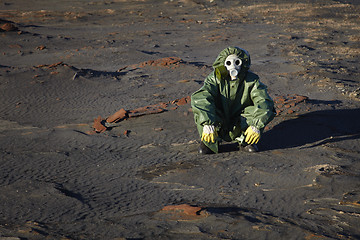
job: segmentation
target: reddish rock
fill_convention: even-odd
[[[151,105],[147,106],[139,108],[132,110],[131,109],[128,113],[129,118],[142,116],[145,115],[160,113],[165,111],[166,110],[162,108],[158,105]]]
[[[275,97],[274,100],[276,111],[278,116],[280,113],[287,114],[291,114],[298,110],[299,110],[298,104],[308,99],[308,97],[295,94],[291,94],[293,95],[279,96]]]
[[[44,50],[46,47],[43,45],[39,46],[35,49],[40,50]]]
[[[185,105],[188,103],[189,103],[188,98],[188,97],[184,97],[184,98],[179,99],[176,101],[176,105],[180,106]]]
[[[206,211],[202,211],[203,209],[199,207],[193,206],[191,206],[187,204],[183,204],[179,205],[175,205],[165,206],[159,213],[167,215],[170,220],[177,220],[182,221],[197,220],[208,216],[209,215]]]
[[[64,63],[62,62],[58,62],[53,64],[52,64],[47,67],[49,68],[53,68],[58,66]]]
[[[181,58],[175,57],[166,57],[168,58],[164,58],[158,59],[153,61],[152,65],[157,66],[166,66],[175,65],[179,64],[182,60]]]
[[[54,68],[60,65],[64,65],[64,66],[66,65],[62,63],[64,62],[56,62],[58,63],[50,64],[44,64],[36,66],[34,67],[37,68]],[[67,64],[66,66],[68,66]]]
[[[294,113],[294,110],[290,109],[287,111],[287,114],[291,114]]]
[[[168,57],[164,58],[160,58],[160,59],[146,61],[141,63],[128,66],[128,67],[133,69],[136,68],[142,68],[148,66],[153,66],[168,67],[172,66],[176,67],[177,66],[181,63],[183,62],[181,58],[175,57]],[[127,67],[120,69],[122,70],[126,68]]]
[[[301,102],[306,100],[309,98],[306,96],[296,95],[295,100],[296,98],[296,102]]]
[[[9,48],[15,49],[16,48],[20,49],[23,47],[21,45],[17,44],[12,44],[8,46],[10,47]]]
[[[94,128],[96,132],[101,133],[107,130],[107,128],[102,124],[102,120],[104,120],[100,117],[102,116],[97,116],[99,117],[94,119],[93,128]]]
[[[179,205],[172,205],[166,206],[161,210],[166,211],[172,211],[182,213],[188,215],[197,215],[198,212],[202,210],[200,209],[202,208],[198,207],[191,206],[187,204],[183,204]]]
[[[168,107],[168,103],[162,102],[163,103],[159,103],[159,106],[162,108],[166,109]]]
[[[120,121],[126,118],[127,116],[127,112],[126,110],[122,108],[123,109],[121,109],[112,115],[107,118],[106,121],[107,122],[109,123],[116,122]]]
[[[97,133],[97,132],[93,130],[94,131],[86,131],[85,133],[89,135],[93,135]]]
[[[1,30],[9,32],[10,31],[15,31],[19,29],[13,24],[11,23],[5,23],[1,25],[0,28]]]
[[[287,100],[282,96],[278,96],[280,97],[275,98],[275,102],[278,103],[283,103]]]

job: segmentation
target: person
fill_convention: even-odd
[[[240,149],[249,152],[258,152],[257,144],[265,127],[275,116],[274,102],[268,94],[266,86],[260,82],[258,75],[249,70],[251,62],[249,53],[244,49],[237,47],[228,47],[220,52],[213,65],[214,70],[206,78],[202,87],[191,95],[191,104],[196,125],[201,138],[199,152],[203,154],[219,153],[219,144],[222,140],[229,142],[238,142]]]

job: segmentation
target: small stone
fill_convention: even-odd
[[[159,106],[165,109],[166,108],[168,107],[168,103],[162,102],[163,103],[159,103]]]
[[[294,110],[290,109],[287,111],[287,114],[291,114],[294,113]]]
[[[180,80],[177,82],[182,83],[186,83],[191,81],[186,79],[184,80]]]
[[[43,45],[39,46],[35,49],[40,50],[44,50],[46,47]]]
[[[58,66],[63,64],[63,62],[56,62],[58,63],[51,64],[47,67],[49,68],[54,68]]]
[[[187,102],[185,98],[182,98],[180,99],[175,103],[179,106],[181,106],[187,104]]]

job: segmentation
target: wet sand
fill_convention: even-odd
[[[127,1],[123,0],[101,1],[39,1],[35,4],[19,0],[0,2],[0,239],[360,239],[360,233],[360,122],[360,75],[359,66],[360,44],[359,3],[355,1],[258,1],[153,1],[149,0]],[[223,143],[220,154],[205,156],[197,154],[199,142],[188,97],[201,86],[204,79],[212,70],[211,66],[219,52],[228,46],[238,46],[249,50],[252,60],[251,70],[258,74],[276,103],[277,116],[266,129],[259,145],[261,152],[254,154],[239,152],[235,143]],[[117,120],[105,123],[117,111]],[[96,122],[105,127],[101,130],[95,127]]]

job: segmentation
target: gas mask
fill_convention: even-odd
[[[235,54],[231,54],[233,55],[229,55],[225,60],[225,64],[224,64],[226,68],[229,72],[231,79],[231,80],[235,80],[241,68],[242,62],[242,60]]]

